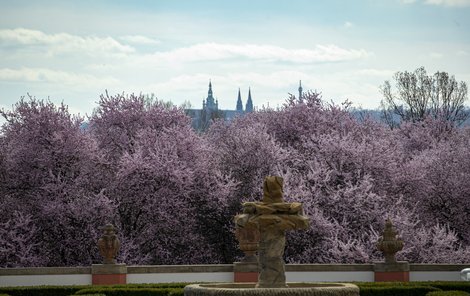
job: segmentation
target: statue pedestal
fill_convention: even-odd
[[[374,266],[375,282],[389,282],[394,281],[409,282],[409,272],[410,270],[408,261],[399,261],[394,263],[374,262]]]
[[[234,262],[234,282],[257,282],[258,280],[259,272],[258,262]]]
[[[107,285],[122,284],[126,284],[127,268],[126,264],[92,264],[92,285]]]

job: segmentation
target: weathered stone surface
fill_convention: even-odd
[[[285,246],[285,231],[308,228],[308,218],[302,215],[302,205],[299,203],[285,203],[283,200],[283,178],[276,176],[270,176],[265,179],[263,186],[264,190],[262,202],[248,202],[243,204],[244,209],[243,214],[237,215],[235,218],[236,227],[241,229],[246,228],[255,228],[259,230],[260,238],[258,253],[259,270],[260,272],[257,287],[262,288],[271,288],[286,287],[285,271],[283,257]]]
[[[263,203],[271,204],[274,203],[282,203],[283,201],[283,181],[282,177],[276,176],[267,176],[263,184]]]
[[[120,246],[120,242],[116,235],[114,225],[108,224],[103,228],[104,232],[102,236],[98,241],[98,246],[100,253],[103,257],[103,264],[115,264],[116,262],[115,258],[119,250]]]
[[[469,264],[410,264],[410,271],[460,271],[465,268],[469,266]]]
[[[238,296],[242,295],[245,296],[318,296],[359,296],[359,289],[357,286],[350,284],[326,283],[289,283],[289,287],[275,289],[271,288],[255,288],[255,284],[239,283],[232,283],[228,284],[201,284],[189,285],[185,287],[184,292],[185,296]]]
[[[257,272],[259,271],[259,267],[258,262],[234,262],[233,267],[233,271],[234,273],[241,272]]]
[[[268,217],[261,217],[259,221],[261,236],[259,251],[259,266],[260,272],[257,287],[286,287],[286,282],[285,271],[283,257],[285,246],[285,232],[281,225],[283,221],[281,219],[277,220],[274,215],[269,215],[275,217],[271,219]]]
[[[128,273],[131,274],[157,273],[201,273],[224,272],[233,272],[234,268],[233,264],[214,264],[212,265],[148,265],[128,266]]]
[[[126,264],[93,264],[91,270],[93,275],[94,274],[127,274],[127,268]]]
[[[391,220],[387,219],[382,237],[379,240],[377,244],[377,248],[384,254],[385,258],[385,263],[392,264],[396,263],[396,259],[395,256],[397,252],[403,249],[403,241],[397,236],[397,232],[393,226]]]
[[[316,271],[326,272],[339,271],[343,271],[347,272],[356,271],[373,271],[374,264],[289,264],[285,265],[286,272],[293,271],[313,272]]]
[[[377,272],[389,272],[406,271],[410,271],[410,266],[408,262],[404,261],[399,261],[392,263],[376,262],[374,265],[374,271]]]
[[[24,275],[52,275],[85,274],[91,274],[91,267],[30,267],[22,268],[0,268],[0,276]]]
[[[248,225],[245,227],[240,227],[236,225],[235,235],[239,243],[239,248],[243,251],[245,255],[241,262],[253,263],[257,263],[258,259],[256,253],[259,247],[260,235],[258,228],[254,225]]]

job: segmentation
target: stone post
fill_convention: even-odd
[[[391,220],[387,219],[382,237],[379,240],[376,247],[384,254],[385,262],[374,262],[375,282],[394,281],[409,282],[409,263],[405,261],[396,261],[395,255],[399,251],[403,249],[403,241],[397,236],[397,232],[393,226]]]
[[[126,264],[92,264],[92,285],[105,285],[126,284],[127,282],[127,268]]]
[[[257,282],[259,274],[258,262],[234,262],[234,282]]]

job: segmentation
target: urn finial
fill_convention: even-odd
[[[103,233],[102,237],[98,241],[98,245],[100,253],[103,257],[103,264],[116,264],[116,260],[115,258],[119,250],[120,246],[120,242],[116,234],[114,226],[111,224],[106,224],[103,229]]]
[[[386,219],[385,228],[382,236],[379,240],[377,244],[377,248],[384,254],[385,258],[385,263],[396,263],[396,259],[395,256],[397,252],[403,250],[403,242],[401,238],[396,236],[398,233],[395,229],[390,219]]]

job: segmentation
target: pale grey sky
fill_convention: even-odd
[[[305,89],[321,90],[325,99],[339,102],[349,99],[356,106],[367,108],[378,108],[381,98],[379,86],[397,71],[412,70],[423,65],[430,73],[440,70],[455,75],[456,79],[470,83],[470,0],[399,0],[319,1],[297,0],[283,1],[259,0],[219,1],[199,0],[157,1],[10,1],[0,0],[2,15],[0,21],[0,107],[8,108],[27,92],[39,98],[49,98],[55,102],[64,101],[73,113],[90,114],[100,94],[107,89],[109,93],[133,92],[154,93],[159,99],[170,100],[177,105],[188,99],[195,108],[200,108],[210,79],[221,109],[235,109],[238,88],[241,88],[244,104],[250,86],[255,106],[283,104],[288,92],[296,93],[300,79]]]

